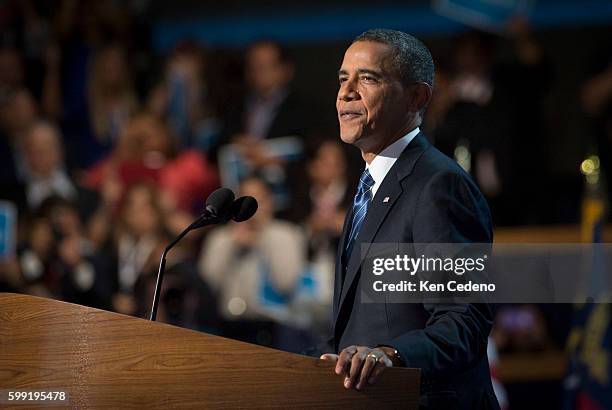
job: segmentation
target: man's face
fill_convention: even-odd
[[[24,145],[24,155],[30,172],[39,177],[50,177],[55,171],[61,167],[62,158],[61,149],[59,142],[59,138],[51,128],[46,126],[38,126],[31,130]]]
[[[336,104],[340,126],[341,139],[347,143],[355,145],[362,150],[370,150],[385,146],[387,142],[398,136],[405,126],[408,108],[408,95],[406,90],[402,85],[397,70],[393,70],[391,66],[391,54],[389,46],[381,43],[366,41],[357,41],[348,48],[345,54],[339,74],[340,87],[338,93]]]
[[[285,85],[290,80],[290,71],[288,65],[282,62],[278,50],[274,45],[264,43],[256,46],[249,51],[247,58],[246,75],[251,86],[257,94],[265,95]]]

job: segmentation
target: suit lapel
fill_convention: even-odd
[[[364,256],[366,255],[369,249],[369,245],[372,241],[385,218],[387,214],[402,192],[401,186],[393,174],[387,176],[379,188],[371,203],[358,235],[349,259],[347,262],[347,269],[344,281],[341,288],[341,293],[338,308],[336,312],[338,313],[356,276]],[[382,202],[385,197],[389,197],[388,202]]]
[[[334,329],[349,290],[356,278],[364,256],[368,253],[371,244],[388,213],[402,193],[400,181],[409,175],[422,154],[430,145],[425,136],[420,132],[402,153],[383,181],[371,203],[357,238],[350,257],[347,263],[347,270],[344,280],[341,284],[339,299],[335,295],[334,302],[338,301],[334,316]],[[342,266],[342,254],[347,238],[347,221],[345,221],[341,244],[337,260],[337,266],[340,265],[340,270],[336,268],[336,281],[341,280]],[[337,283],[334,291],[339,289]],[[352,211],[348,216],[352,217]],[[363,250],[361,244],[365,244]]]
[[[333,312],[334,318],[336,317],[339,303],[343,279],[343,271],[345,268],[343,257],[345,247],[350,228],[350,224],[353,217],[352,204],[347,211],[344,222],[342,232],[337,251],[335,269],[334,294],[333,303]]]

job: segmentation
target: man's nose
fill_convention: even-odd
[[[340,86],[338,97],[340,100],[347,101],[351,101],[360,98],[356,88],[354,81],[350,80],[345,80]]]

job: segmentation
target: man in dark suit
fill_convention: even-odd
[[[336,362],[335,373],[342,375],[345,388],[363,389],[368,383],[375,383],[385,368],[393,366],[417,367],[422,370],[421,405],[428,409],[499,409],[490,378],[486,349],[493,316],[491,308],[485,304],[449,304],[363,303],[360,289],[366,281],[361,268],[361,243],[491,243],[492,229],[488,206],[473,181],[457,164],[434,148],[419,130],[423,114],[432,94],[434,73],[434,64],[430,53],[420,41],[403,32],[388,30],[371,30],[359,36],[346,51],[339,74],[340,86],[336,103],[342,140],[359,148],[366,165],[351,209],[347,215],[337,256],[334,299],[334,332],[331,344],[336,354],[325,354],[320,358]]]
[[[246,52],[245,61],[245,78],[248,92],[240,100],[227,105],[233,107],[225,115],[223,136],[219,142],[218,162],[223,171],[221,175],[223,184],[231,186],[236,183],[231,179],[242,179],[250,174],[258,174],[270,185],[274,194],[277,216],[296,222],[294,209],[300,205],[299,190],[295,190],[307,177],[304,171],[303,151],[307,138],[320,129],[323,116],[319,114],[317,106],[299,96],[291,87],[294,74],[294,64],[287,50],[279,44],[266,40],[253,43]],[[233,175],[227,171],[236,168],[240,169],[240,175]],[[230,163],[238,158],[238,165]]]
[[[245,60],[245,77],[248,88],[246,95],[242,99],[231,104],[233,108],[225,114],[225,124],[224,135],[221,143],[236,142],[247,140],[251,145],[258,141],[290,136],[304,136],[308,127],[313,125],[305,120],[305,113],[309,110],[308,106],[296,93],[291,90],[291,84],[294,74],[294,66],[287,51],[278,44],[268,41],[261,41],[252,45],[247,51]]]

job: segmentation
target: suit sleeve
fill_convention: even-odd
[[[425,328],[408,332],[390,340],[387,344],[396,348],[402,357],[406,366],[421,368],[424,376],[434,372],[438,375],[456,372],[467,368],[482,357],[486,351],[487,339],[491,329],[493,316],[491,307],[486,304],[425,304],[429,317]],[[485,200],[469,177],[458,172],[442,172],[435,175],[424,185],[414,210],[413,238],[415,243],[490,243],[492,239],[492,230],[489,210]]]

